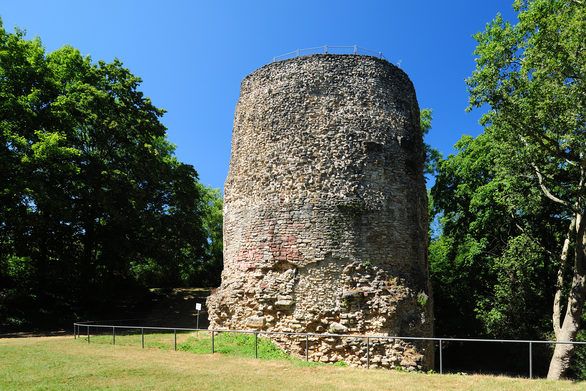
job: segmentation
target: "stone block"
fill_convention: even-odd
[[[261,316],[251,316],[247,318],[246,323],[246,324],[248,328],[257,329],[261,329],[264,327],[265,323],[265,318]]]
[[[339,323],[335,322],[334,322],[329,325],[329,331],[334,334],[339,334],[346,333],[347,331],[347,327]]]

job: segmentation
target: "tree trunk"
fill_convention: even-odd
[[[582,291],[581,300],[577,298],[572,299],[568,298],[568,307],[572,307],[576,310],[568,310],[564,318],[564,322],[556,339],[558,341],[574,341],[580,326],[581,311],[577,310],[578,308],[582,308],[584,301],[584,294]],[[558,380],[563,376],[569,367],[574,350],[574,345],[570,344],[556,344],[553,356],[550,362],[547,378],[553,380]],[[582,290],[583,292],[583,286],[584,276],[582,276]]]
[[[560,264],[558,268],[556,287],[556,292],[554,298],[553,312],[552,317],[554,333],[556,339],[559,339],[561,328],[561,305],[564,282],[564,273],[568,258],[568,253],[571,242],[574,235],[576,223],[576,219],[574,216],[572,219],[565,238],[560,259]]]
[[[575,259],[572,282],[563,323],[558,330],[559,320],[554,318],[554,327],[557,341],[575,341],[576,336],[579,329],[582,311],[586,294],[586,274],[584,268],[584,263],[586,246],[585,227],[580,215],[576,215],[576,238]],[[572,356],[574,352],[574,345],[570,344],[556,344],[549,368],[547,378],[554,380],[560,379],[565,373],[569,367]]]

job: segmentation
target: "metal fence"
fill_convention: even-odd
[[[305,360],[309,362],[309,338],[342,338],[363,339],[366,344],[366,366],[370,369],[370,348],[372,340],[431,341],[436,342],[439,349],[439,373],[443,374],[444,370],[443,363],[443,347],[445,342],[462,342],[469,343],[476,342],[510,344],[527,344],[529,349],[528,360],[528,377],[533,379],[533,345],[540,344],[561,344],[586,345],[586,342],[539,340],[482,339],[461,338],[417,337],[384,336],[374,335],[325,334],[311,333],[279,332],[266,331],[244,330],[204,329],[192,328],[162,327],[127,325],[100,324],[92,322],[77,322],[73,324],[74,330],[74,339],[80,338],[83,328],[89,345],[91,338],[91,329],[102,329],[111,330],[112,344],[116,345],[117,330],[140,330],[142,349],[145,345],[145,330],[172,331],[174,335],[174,349],[177,350],[177,332],[197,332],[201,331],[211,333],[211,354],[215,353],[215,336],[220,333],[252,334],[255,338],[255,358],[258,358],[258,337],[264,335],[280,335],[304,337],[305,341]]]
[[[382,52],[378,52],[363,48],[356,45],[350,46],[345,46],[325,45],[316,47],[300,49],[277,56],[273,57],[273,62],[274,62],[290,58],[298,57],[311,54],[316,54],[320,53],[329,54],[355,54],[353,55],[364,54],[373,55],[382,59],[385,59]]]

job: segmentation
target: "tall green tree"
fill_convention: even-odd
[[[586,75],[586,4],[580,0],[518,0],[513,4],[520,21],[514,26],[499,17],[487,25],[486,31],[477,34],[477,68],[468,81],[471,107],[489,106],[490,110],[482,117],[486,132],[502,146],[504,153],[498,158],[500,177],[515,178],[514,182],[530,184],[531,191],[525,197],[532,197],[538,192],[559,209],[556,217],[565,221],[564,230],[558,233],[559,240],[556,247],[547,250],[557,255],[558,270],[552,311],[553,330],[558,341],[574,341],[578,332],[586,294],[586,222],[583,218],[586,208],[586,95],[584,79]],[[557,379],[568,369],[574,346],[567,344],[557,344],[549,368],[548,378]],[[509,202],[521,201],[513,197]],[[565,273],[568,264],[571,270]]]
[[[0,24],[0,298],[5,318],[27,318],[37,324],[47,323],[60,305],[65,313],[78,308],[79,314],[107,301],[116,291],[134,283],[132,267],[157,267],[162,271],[157,282],[164,285],[180,284],[185,271],[193,270],[204,258],[207,244],[202,219],[202,196],[194,167],[179,162],[173,154],[175,148],[166,140],[166,129],[159,120],[165,111],[157,108],[138,90],[141,80],[124,67],[120,61],[94,63],[68,45],[47,55],[39,39],[26,40],[22,31],[7,33]],[[46,316],[35,309],[48,310]]]
[[[437,329],[442,335],[465,336],[485,336],[495,338],[543,338],[547,332],[551,313],[549,303],[554,291],[556,259],[548,253],[547,248],[555,246],[558,240],[557,231],[564,226],[557,217],[560,209],[551,204],[526,182],[520,183],[517,178],[499,175],[498,160],[508,151],[488,134],[482,134],[475,138],[464,136],[456,145],[457,154],[451,155],[439,164],[437,181],[431,191],[432,216],[440,218],[440,235],[430,243],[430,264],[436,302]]]

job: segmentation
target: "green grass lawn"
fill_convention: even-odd
[[[586,384],[568,381],[550,382],[551,381],[474,375],[467,376],[409,373],[384,370],[370,370],[354,368],[342,368],[331,365],[303,365],[302,361],[281,356],[271,357],[273,347],[260,348],[265,342],[259,344],[259,356],[267,359],[261,360],[254,359],[254,344],[250,350],[251,339],[232,335],[218,336],[218,350],[224,345],[224,353],[206,354],[209,341],[206,335],[178,334],[178,344],[183,350],[174,351],[174,335],[170,334],[145,334],[145,349],[141,348],[141,335],[117,336],[115,345],[111,345],[111,336],[92,336],[90,345],[83,339],[75,340],[71,337],[43,337],[0,339],[0,390],[93,390],[98,389],[121,390],[362,390],[547,390],[585,390]]]
[[[257,357],[261,359],[277,359],[299,361],[280,350],[269,339],[258,337],[256,352],[254,334],[234,333],[216,333],[214,339],[214,352],[239,357]],[[171,350],[176,350],[200,354],[212,354],[212,340],[211,335],[208,331],[194,332],[178,332],[175,339],[173,332],[162,333],[158,332],[151,334],[147,328],[144,335],[144,347]],[[143,347],[143,337],[140,332],[121,334],[119,330],[115,338],[109,332],[98,335],[90,335],[90,344],[105,344],[123,346]],[[81,334],[76,342],[87,344],[88,340],[87,335]]]

